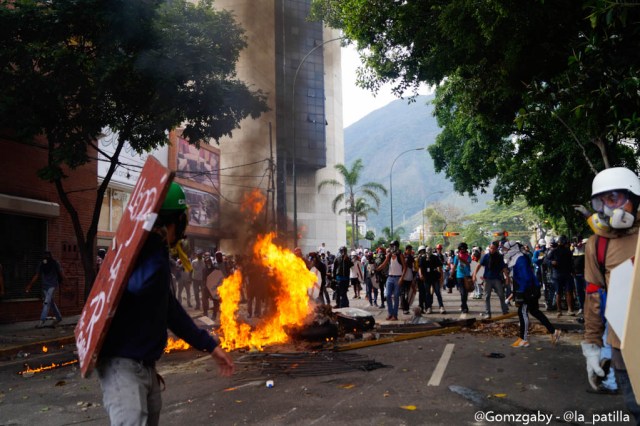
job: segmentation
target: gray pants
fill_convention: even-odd
[[[144,365],[140,362],[127,358],[114,357],[100,360],[97,366],[98,375],[103,392],[103,402],[110,419],[110,425],[158,425],[162,404],[160,383],[155,367]]]
[[[492,289],[494,289],[498,296],[501,305],[502,313],[504,314],[508,313],[509,309],[505,302],[504,287],[500,279],[485,279],[484,289],[485,291],[485,311],[487,314],[491,314],[491,310],[490,299]]]

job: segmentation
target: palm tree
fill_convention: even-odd
[[[386,196],[387,192],[386,188],[382,185],[374,182],[370,182],[359,185],[359,180],[361,176],[361,172],[364,166],[361,159],[357,159],[353,164],[350,170],[343,164],[336,164],[335,167],[342,177],[345,183],[343,183],[335,179],[329,179],[321,181],[318,185],[318,193],[326,186],[342,187],[344,191],[336,196],[332,202],[332,209],[335,214],[339,204],[344,203],[345,208],[340,211],[349,213],[351,217],[352,231],[352,241],[355,245],[356,210],[356,194],[363,194],[363,199],[371,199],[375,203],[376,209],[380,204],[380,198],[378,194],[380,192]]]
[[[389,227],[384,227],[381,231],[383,235],[386,239],[388,243],[394,240],[400,241],[402,236],[405,232],[405,229],[402,227],[395,228],[394,231],[393,235],[392,235]]]
[[[366,219],[370,213],[378,214],[378,210],[367,203],[364,198],[359,197],[356,200],[353,213],[355,217],[355,232],[352,232],[352,238],[354,233],[356,240],[352,240],[352,245],[357,248],[359,245],[359,218],[361,217]],[[338,214],[349,213],[351,214],[352,212],[350,208],[345,207],[338,212]],[[353,229],[353,222],[352,227]]]

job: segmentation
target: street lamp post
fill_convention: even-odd
[[[425,148],[416,148],[410,149],[405,151],[401,153],[396,157],[392,163],[390,171],[390,183],[389,187],[390,191],[390,216],[391,214],[390,223],[390,229],[391,237],[392,239],[394,234],[393,217],[393,198],[392,181],[392,177],[393,167],[398,159],[403,155],[409,152],[416,151],[425,150]]]
[[[292,169],[293,191],[293,219],[294,247],[298,247],[298,234],[297,211],[297,193],[296,156],[296,114],[295,104],[296,82],[300,70],[307,59],[313,52],[327,44],[327,43],[343,39],[343,37],[337,37],[325,41],[311,49],[301,60],[295,72],[292,87],[292,136]]]
[[[427,195],[424,200],[424,205],[422,213],[422,243],[426,245],[426,239],[427,241],[426,235],[425,226],[425,214],[427,206],[427,199],[432,195],[444,193],[444,191],[440,190],[438,191],[432,192],[428,194]]]

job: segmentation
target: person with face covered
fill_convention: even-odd
[[[174,182],[170,187],[153,228],[139,254],[132,273],[127,283],[98,357],[96,367],[103,392],[103,403],[112,424],[158,425],[162,405],[161,394],[162,379],[157,373],[155,366],[167,345],[168,329],[198,350],[209,352],[218,366],[221,375],[226,376],[233,374],[235,368],[231,357],[219,346],[219,342],[205,330],[198,328],[180,304],[171,289],[171,278],[169,260],[169,249],[176,247],[180,253],[179,241],[183,239],[188,219],[186,200],[183,189]]]
[[[585,329],[584,340],[581,345],[585,357],[589,383],[595,392],[601,389],[600,379],[607,375],[603,366],[609,364],[614,368],[616,381],[624,396],[624,403],[635,419],[636,424],[640,424],[640,410],[627,372],[626,361],[622,356],[620,339],[615,330],[609,327],[604,315],[606,304],[607,290],[616,282],[609,282],[612,270],[635,255],[640,225],[640,180],[635,172],[623,167],[614,167],[602,171],[593,178],[591,203],[595,213],[587,219],[595,234],[587,240],[585,252],[585,279],[587,283],[584,309]],[[612,347],[610,359],[603,358],[602,350],[606,342]],[[614,305],[613,309],[623,309]]]
[[[529,313],[543,324],[551,335],[551,340],[553,345],[557,344],[560,338],[560,330],[556,330],[545,315],[540,311],[538,302],[541,295],[540,283],[535,276],[532,264],[522,248],[521,244],[516,242],[506,241],[502,247],[502,251],[506,265],[511,270],[513,278],[513,291],[515,295],[515,300],[518,307],[518,315],[520,324],[519,337],[511,346],[517,348],[525,348],[530,346],[529,339]]]
[[[458,245],[458,252],[452,263],[454,276],[456,280],[457,286],[460,293],[461,303],[461,312],[466,314],[469,311],[467,302],[468,300],[468,292],[464,281],[466,277],[471,278],[471,270],[470,266],[471,262],[471,257],[468,251],[468,246],[464,241]]]
[[[34,284],[42,277],[43,308],[40,317],[40,321],[35,327],[40,328],[45,327],[47,318],[52,310],[55,318],[54,326],[62,321],[62,317],[60,311],[55,303],[54,296],[56,290],[62,283],[64,279],[64,274],[61,266],[52,256],[51,251],[45,251],[43,258],[37,269],[36,273],[25,289],[26,292],[29,293]]]
[[[341,246],[335,260],[333,266],[333,270],[337,286],[336,304],[336,308],[340,308],[349,307],[348,291],[350,282],[350,271],[353,265],[352,261],[348,254],[345,246]]]
[[[386,282],[386,295],[388,315],[386,319],[394,321],[398,320],[399,299],[400,291],[400,287],[407,268],[403,254],[399,250],[399,242],[395,240],[390,243],[389,247],[390,251],[387,255],[384,261],[380,266],[375,269],[382,272],[388,265],[388,274]]]

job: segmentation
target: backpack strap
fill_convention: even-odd
[[[606,256],[608,248],[609,239],[604,237],[597,236],[596,243],[596,258],[598,263],[599,269],[603,278],[605,291],[607,287],[606,278],[605,272],[606,272],[605,264],[606,260]],[[589,282],[585,291],[589,294],[597,292],[602,288],[597,285]]]

